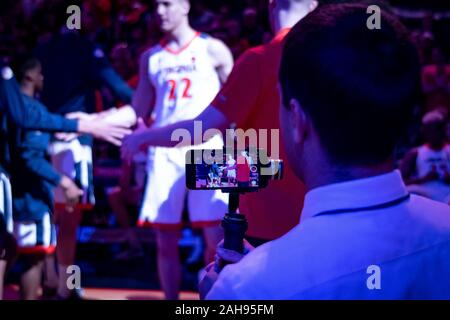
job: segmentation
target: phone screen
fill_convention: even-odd
[[[186,167],[186,179],[188,188],[197,190],[218,189],[226,190],[241,189],[245,190],[252,189],[258,189],[261,185],[260,173],[257,155],[253,155],[246,151],[239,151],[232,153],[221,152],[222,150],[195,150],[197,153],[193,150],[188,153],[188,159],[192,161]],[[202,153],[197,152],[202,151]]]

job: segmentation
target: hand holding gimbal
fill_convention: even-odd
[[[225,148],[214,150],[191,150],[186,153],[186,184],[188,189],[195,190],[214,190],[218,189],[229,194],[228,213],[225,214],[221,224],[224,231],[224,237],[223,248],[244,254],[244,237],[248,227],[248,223],[245,216],[242,212],[238,212],[240,195],[249,192],[257,192],[259,189],[264,188],[268,185],[269,180],[277,180],[282,178],[283,166],[282,160],[277,160],[269,159],[265,150],[260,149],[246,150],[234,150]],[[235,170],[232,174],[224,175],[219,173],[224,172]]]

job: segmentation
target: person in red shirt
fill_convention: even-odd
[[[246,154],[246,151],[242,151],[242,154],[237,157],[237,166],[236,164],[237,171],[236,178],[239,187],[247,187],[249,186],[250,176],[250,163]]]
[[[277,88],[278,71],[282,50],[282,41],[292,26],[316,8],[318,4],[316,0],[270,0],[269,5],[269,10],[272,29],[276,35],[270,43],[247,50],[236,63],[226,83],[209,107],[194,120],[201,121],[204,132],[212,127],[223,131],[231,126],[244,129],[272,129],[279,130],[279,121],[278,114],[280,98]],[[291,167],[287,162],[285,166],[284,179],[277,181],[273,181],[268,187],[257,192],[245,194],[241,198],[239,210],[247,216],[249,226],[246,237],[254,240],[253,245],[281,237],[298,223],[303,203],[305,189],[302,183],[293,173]],[[179,142],[170,140],[173,130],[182,128],[188,130],[194,137],[194,121],[190,120],[155,129],[150,129],[137,131],[125,139],[122,146],[122,158],[129,159],[142,148],[150,145],[163,146],[174,146]],[[279,153],[280,159],[286,159],[286,153],[280,142],[276,141],[280,148]],[[266,147],[271,150],[271,142]]]

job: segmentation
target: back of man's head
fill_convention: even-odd
[[[284,105],[288,106],[292,98],[296,99],[303,110],[309,117],[324,149],[330,161],[340,165],[370,166],[389,159],[400,136],[406,129],[420,90],[420,66],[416,51],[409,39],[407,30],[397,19],[386,13],[381,13],[381,29],[370,30],[366,24],[370,14],[366,14],[367,6],[351,4],[321,6],[298,23],[286,37],[280,70],[280,80]]]

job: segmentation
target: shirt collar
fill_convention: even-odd
[[[322,186],[311,190],[306,194],[301,217],[301,222],[311,217],[316,216],[324,212],[335,210],[365,208],[372,206],[377,206],[397,200],[408,195],[407,191],[399,171],[396,170],[389,173],[367,178],[354,180]]]

